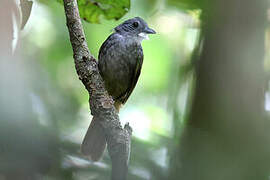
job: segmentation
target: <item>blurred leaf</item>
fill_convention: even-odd
[[[169,6],[177,7],[178,8],[184,10],[190,10],[203,9],[204,5],[207,4],[207,0],[168,0],[167,2]]]
[[[21,29],[23,29],[29,18],[31,13],[33,3],[32,1],[24,0],[20,0],[20,4],[21,8],[22,16]]]
[[[78,0],[78,4],[81,18],[82,18],[86,21],[92,23],[99,23],[100,19],[102,16],[109,20],[113,19],[118,20],[128,12],[130,8],[130,0]],[[62,0],[56,0],[58,1],[62,3]]]

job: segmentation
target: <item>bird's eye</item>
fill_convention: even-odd
[[[135,22],[131,25],[133,25],[133,27],[137,28],[139,24],[137,23],[139,22]]]

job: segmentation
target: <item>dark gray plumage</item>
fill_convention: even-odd
[[[130,19],[121,24],[115,28],[115,33],[109,36],[107,40],[102,45],[99,52],[98,63],[99,70],[104,81],[105,81],[105,85],[108,92],[113,98],[115,102],[115,107],[119,112],[119,105],[124,104],[127,100],[132,92],[136,84],[140,74],[143,61],[143,51],[141,45],[141,41],[145,38],[147,33],[155,33],[155,31],[149,28],[145,21],[139,17],[135,17],[137,18]]]
[[[101,75],[105,83],[105,87],[108,92],[113,98],[115,102],[115,107],[118,112],[121,105],[125,103],[131,94],[136,85],[140,74],[143,61],[143,52],[141,44],[141,40],[148,38],[147,34],[153,34],[156,32],[154,30],[149,28],[147,24],[143,19],[139,17],[135,17],[124,22],[115,28],[115,32],[109,36],[105,42],[102,45],[99,52],[98,63],[98,67]],[[105,147],[106,143],[104,135],[100,126],[93,121],[98,121],[98,119],[94,117],[91,123],[82,145],[82,150],[83,154],[90,156],[92,160],[97,160],[101,157]]]

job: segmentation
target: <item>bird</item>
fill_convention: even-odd
[[[141,43],[144,39],[149,39],[147,34],[156,34],[155,30],[151,29],[145,21],[140,17],[135,17],[125,21],[121,24],[114,28],[114,32],[108,37],[99,49],[98,62],[98,68],[101,76],[105,84],[105,88],[114,101],[114,106],[117,113],[119,113],[121,106],[125,104],[133,91],[136,85],[141,72],[143,61],[143,51]],[[93,161],[98,161],[102,157],[106,144],[106,139],[102,127],[98,122],[98,118],[94,116],[81,145],[81,152]]]

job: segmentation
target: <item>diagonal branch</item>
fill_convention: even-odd
[[[113,105],[113,101],[105,89],[103,81],[99,73],[96,59],[92,56],[88,48],[83,30],[82,24],[80,19],[78,7],[76,0],[63,0],[64,4],[68,30],[69,30],[70,42],[71,42],[74,55],[74,60],[77,73],[80,79],[89,93],[90,100],[89,100],[91,112],[92,116],[98,117],[100,123],[104,130],[106,139],[108,145],[108,149],[112,162],[112,180],[124,180],[126,179],[130,149],[131,136],[132,132],[131,127],[127,124],[124,129],[121,126],[118,115]]]

